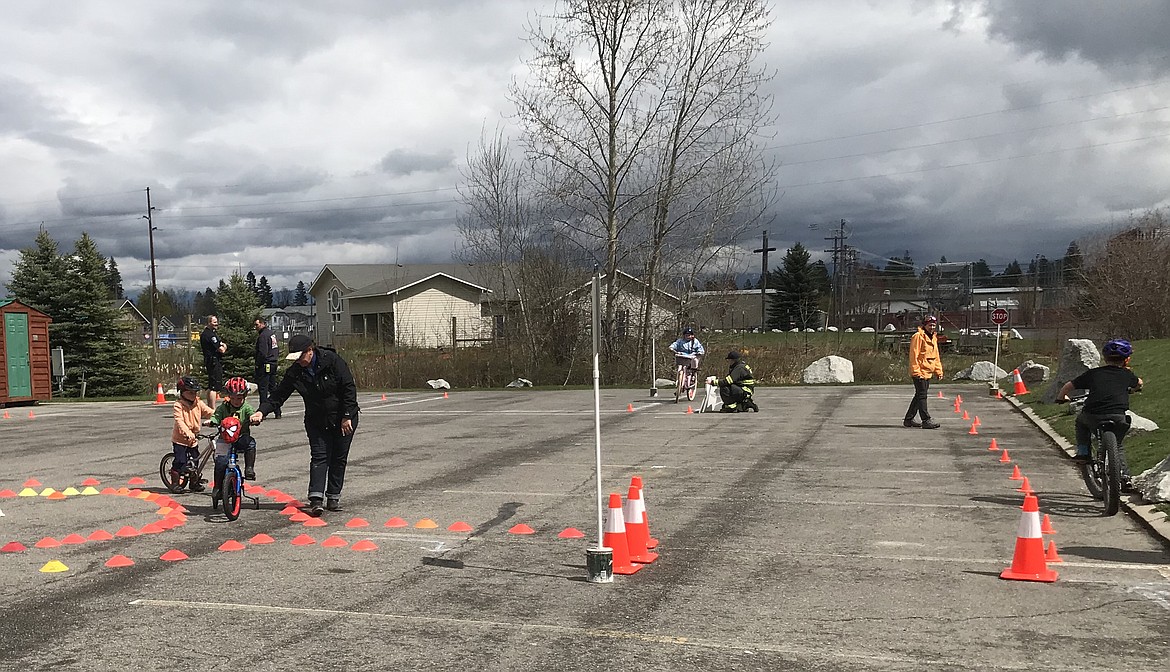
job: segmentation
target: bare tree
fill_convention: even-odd
[[[1154,210],[1132,219],[1123,230],[1090,242],[1086,246],[1081,311],[1087,318],[1101,322],[1108,334],[1136,339],[1163,338],[1170,335],[1170,224],[1164,211]]]

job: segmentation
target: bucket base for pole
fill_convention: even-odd
[[[606,547],[587,548],[587,580],[592,583],[613,583],[613,549]]]
[[[654,387],[650,388],[649,393],[650,397],[656,397],[658,393],[658,389],[657,387]]]

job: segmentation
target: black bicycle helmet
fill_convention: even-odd
[[[229,395],[247,395],[249,391],[247,382],[244,378],[236,376],[238,377],[233,377],[226,381],[223,391]]]
[[[690,327],[685,327],[682,332],[682,335],[693,335],[695,334],[694,329]]]
[[[176,386],[179,392],[191,391],[198,392],[202,390],[202,387],[199,381],[195,378],[191,376],[182,376],[178,381]]]
[[[1106,358],[1127,358],[1131,356],[1133,351],[1130,342],[1124,339],[1114,339],[1109,341],[1104,345],[1103,354]]]

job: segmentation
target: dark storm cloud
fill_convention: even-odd
[[[453,166],[455,158],[454,153],[448,150],[432,153],[423,153],[400,149],[394,149],[387,153],[378,164],[380,170],[392,176],[404,176],[419,172],[437,172],[445,170]]]
[[[985,0],[985,10],[989,23],[989,32],[992,36],[1009,41],[1023,50],[1037,52],[1050,59],[1064,60],[1075,55],[1111,70],[1137,72],[1144,70],[1165,74],[1170,72],[1170,4],[1163,0],[1126,0],[1122,2],[1108,2],[1101,0],[1062,0],[1058,2],[1021,2],[1017,0]]]

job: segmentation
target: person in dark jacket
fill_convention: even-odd
[[[255,351],[255,381],[258,388],[259,398],[259,403],[262,404],[267,401],[275,385],[279,352],[279,347],[276,337],[263,317],[258,317],[254,322],[254,326],[258,333]],[[280,419],[281,415],[278,408],[273,414],[274,419]]]
[[[217,330],[219,322],[216,315],[210,315],[207,319],[207,325],[200,335],[200,344],[205,366],[208,376],[208,405],[213,408],[217,405],[217,398],[224,382],[223,377],[223,357],[226,352],[227,345],[219,336]]]
[[[757,413],[759,409],[752,399],[755,384],[754,375],[749,365],[743,361],[740,352],[733,350],[728,353],[726,358],[729,362],[729,374],[719,381],[719,391],[723,405],[720,412],[741,412],[749,410]]]
[[[358,424],[359,409],[355,381],[344,359],[332,349],[318,346],[307,335],[295,335],[289,341],[289,353],[285,359],[296,362],[285,371],[279,384],[251,418],[257,424],[269,413],[276,413],[295,390],[305,402],[305,426],[311,453],[308,493],[310,514],[318,517],[326,508],[331,511],[342,511],[340,500],[350,446]]]

